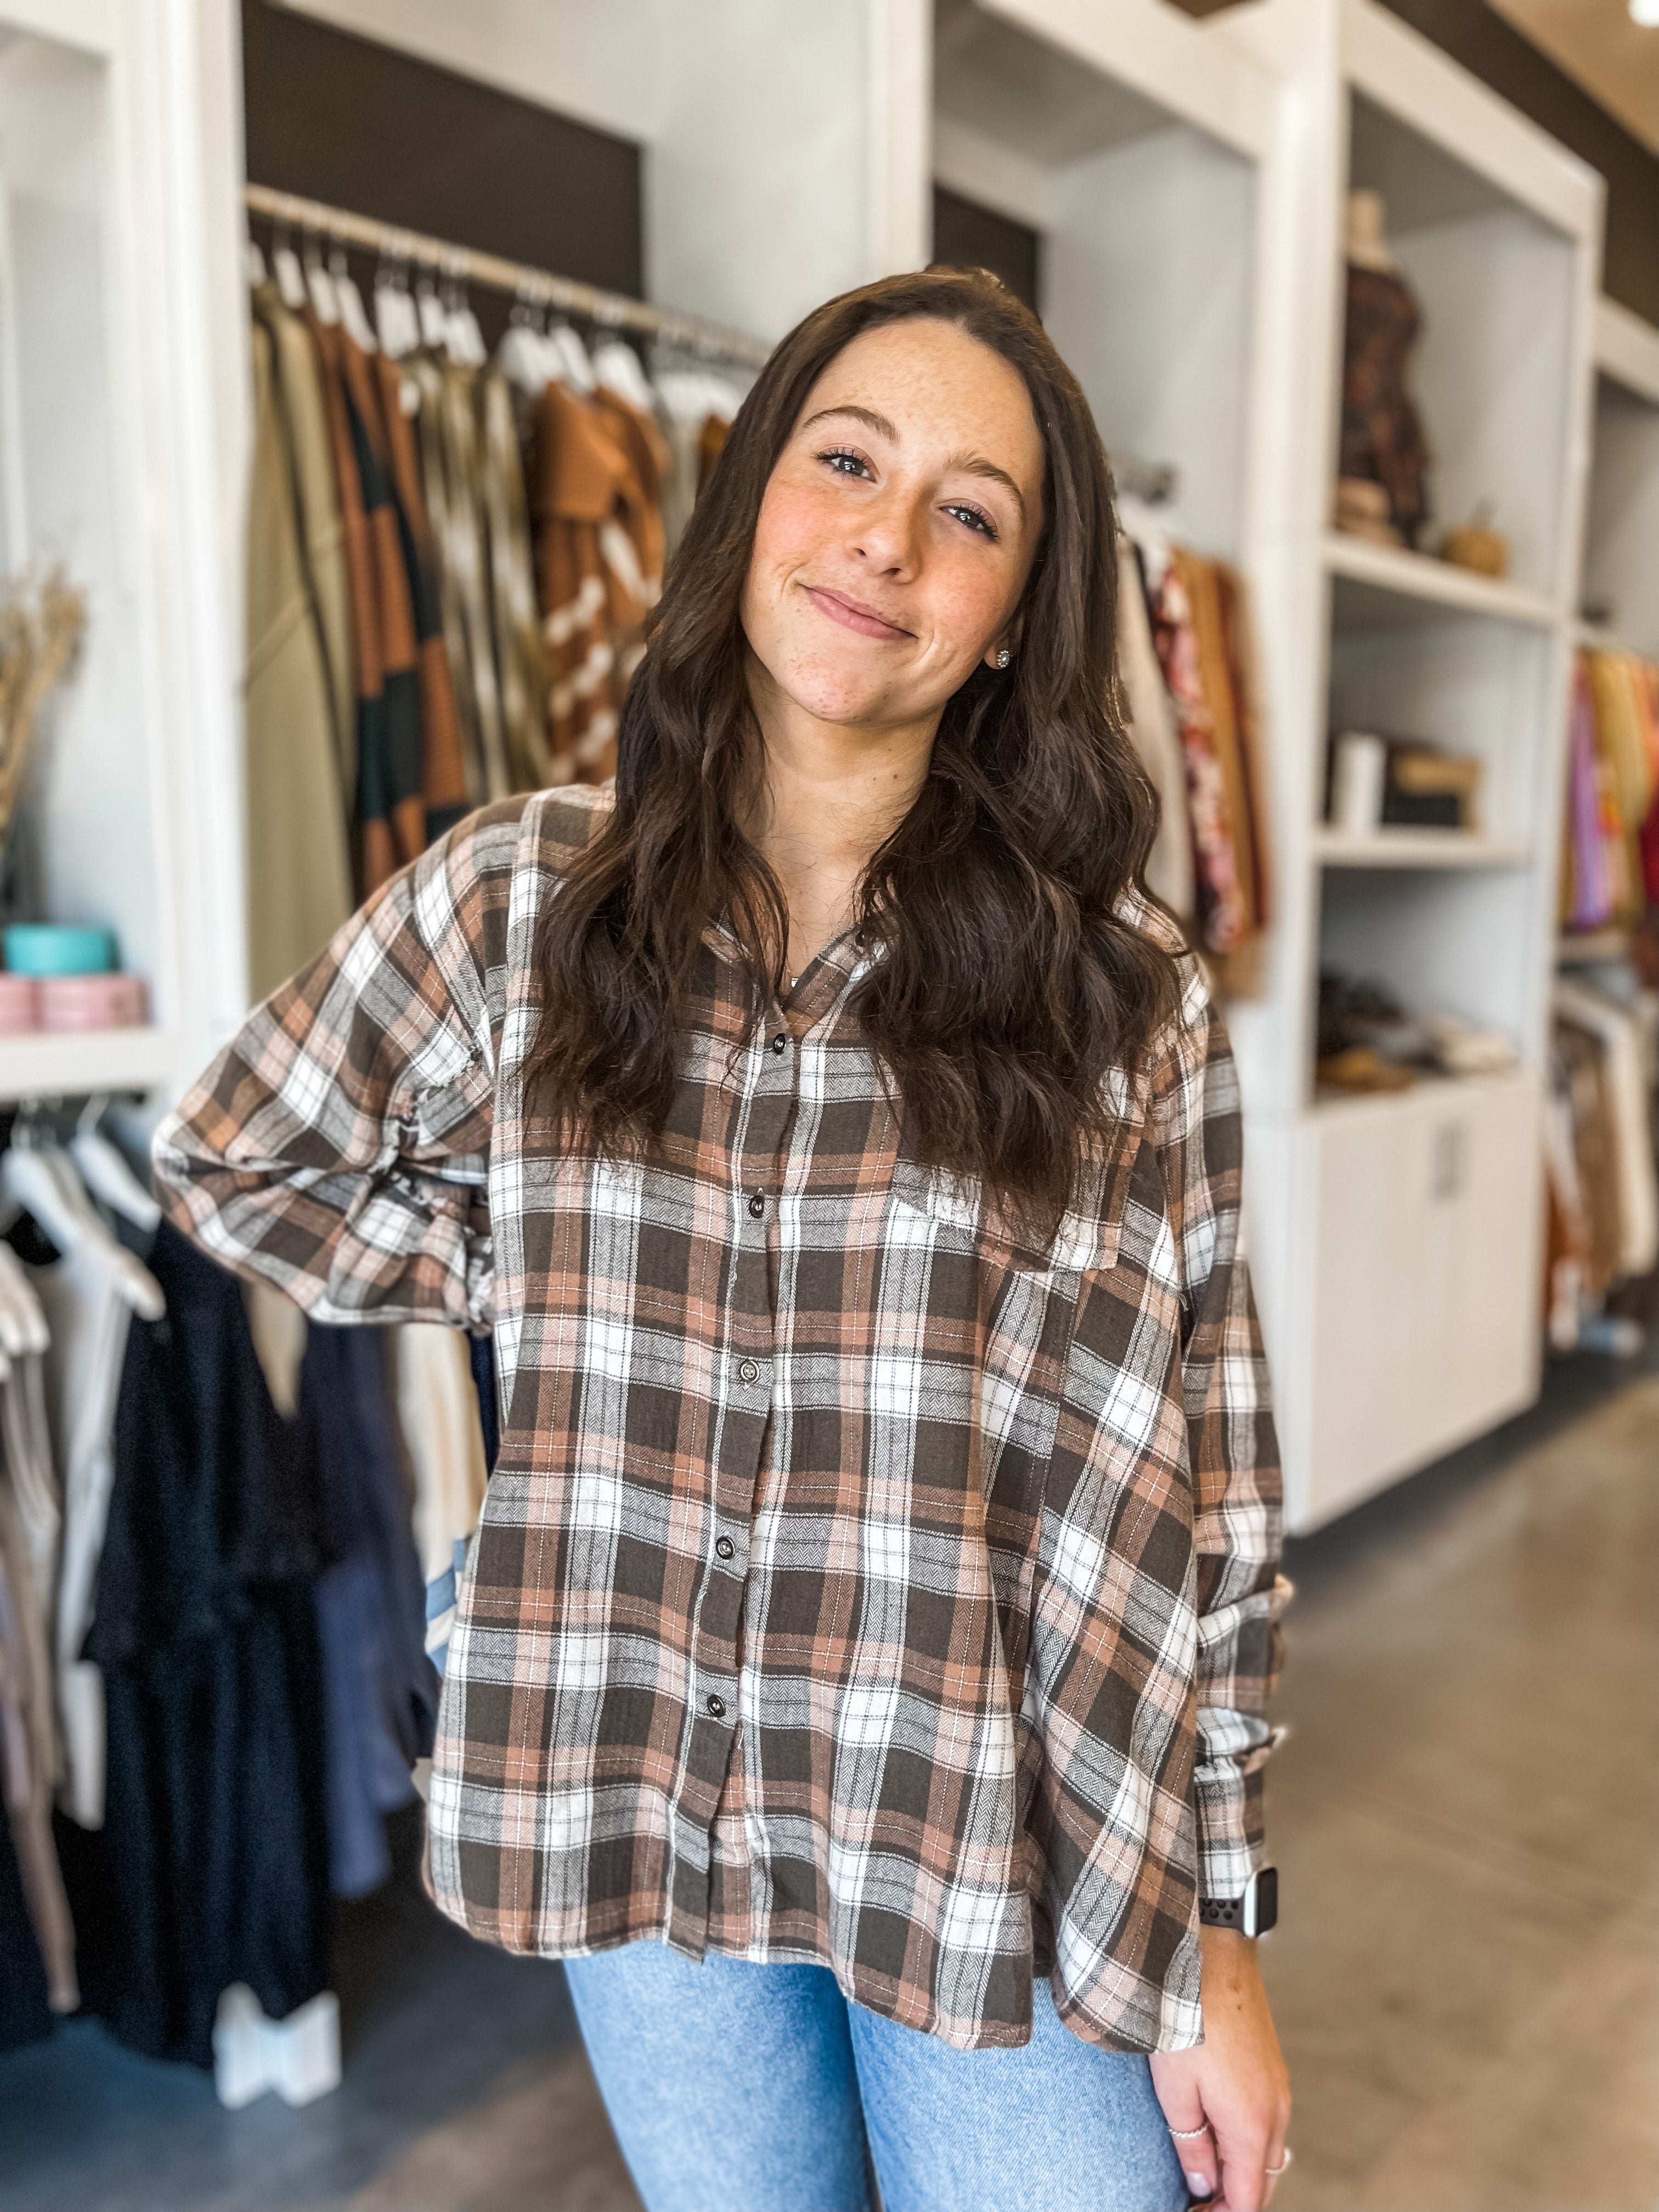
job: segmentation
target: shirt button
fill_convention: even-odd
[[[758,1381],[760,1371],[756,1363],[750,1359],[744,1359],[740,1364],[738,1370],[739,1377],[744,1383],[751,1385]]]
[[[716,1721],[724,1718],[726,1709],[724,1700],[717,1694],[710,1693],[706,1699],[707,1711]]]
[[[717,1540],[715,1547],[718,1556],[723,1560],[729,1560],[732,1558],[735,1548],[732,1540],[728,1536],[721,1535]]]
[[[750,1196],[748,1204],[748,1210],[751,1217],[757,1218],[763,1217],[765,1210],[765,1198],[762,1193],[757,1192]]]
[[[787,1050],[788,1040],[787,1034],[781,1033],[773,1038],[771,1048],[775,1054],[781,1055]]]

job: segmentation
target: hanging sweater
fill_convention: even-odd
[[[544,642],[549,661],[549,736],[554,781],[605,782],[615,774],[617,728],[621,700],[642,647],[644,618],[659,588],[661,550],[660,507],[653,506],[611,405],[587,405],[553,382],[535,404],[530,477],[538,550]]]

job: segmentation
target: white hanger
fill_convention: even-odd
[[[497,363],[508,380],[532,398],[538,398],[549,380],[543,335],[525,323],[511,324],[502,337],[497,353]]]
[[[64,1257],[85,1251],[112,1279],[118,1294],[144,1319],[159,1320],[166,1311],[164,1294],[150,1271],[116,1242],[94,1208],[68,1153],[58,1146],[39,1147],[27,1141],[20,1145],[15,1131],[13,1142],[0,1157],[0,1188],[17,1206],[28,1212]]]
[[[285,236],[272,244],[271,265],[281,298],[290,311],[297,312],[307,304],[307,294],[304,273],[299,258]]]
[[[154,1232],[161,1220],[161,1209],[153,1195],[141,1182],[118,1147],[96,1127],[108,1102],[97,1097],[89,1101],[68,1148],[91,1194],[142,1232]]]
[[[267,281],[267,267],[264,254],[258,242],[251,237],[246,240],[246,262],[247,279],[251,288],[257,288]]]
[[[1121,532],[1139,549],[1150,587],[1158,589],[1172,558],[1178,532],[1178,519],[1171,507],[1164,505],[1155,508],[1135,495],[1125,494],[1117,501],[1117,517]]]
[[[556,349],[561,366],[557,374],[575,392],[583,396],[591,395],[597,387],[597,379],[586,348],[574,329],[567,322],[560,321],[552,327],[547,335]]]
[[[416,306],[408,292],[386,279],[376,284],[374,301],[375,326],[381,349],[392,360],[398,360],[416,349],[422,341]]]
[[[598,384],[644,412],[653,412],[655,398],[634,349],[619,338],[609,339],[597,349],[591,358]]]
[[[9,1373],[11,1358],[45,1352],[50,1344],[50,1333],[42,1308],[23,1266],[9,1246],[0,1241],[0,1381]]]
[[[349,270],[343,247],[337,246],[331,257],[330,274],[343,327],[361,349],[371,353],[378,350],[378,339],[368,317],[360,292]]]
[[[322,259],[319,247],[314,240],[307,239],[304,254],[304,276],[312,307],[319,322],[331,327],[339,325],[340,313],[331,277]]]
[[[434,350],[442,350],[445,345],[447,321],[447,312],[429,277],[417,286],[416,303],[421,343]]]

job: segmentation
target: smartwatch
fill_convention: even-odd
[[[1235,1899],[1200,1899],[1200,1925],[1231,1928],[1252,1939],[1266,1934],[1275,1926],[1278,1917],[1278,1875],[1276,1867],[1267,1866],[1257,1869],[1249,1879],[1243,1896]]]

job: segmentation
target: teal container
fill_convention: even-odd
[[[9,973],[37,979],[100,974],[112,970],[116,965],[114,941],[110,931],[96,925],[11,924],[4,929],[4,966]]]

